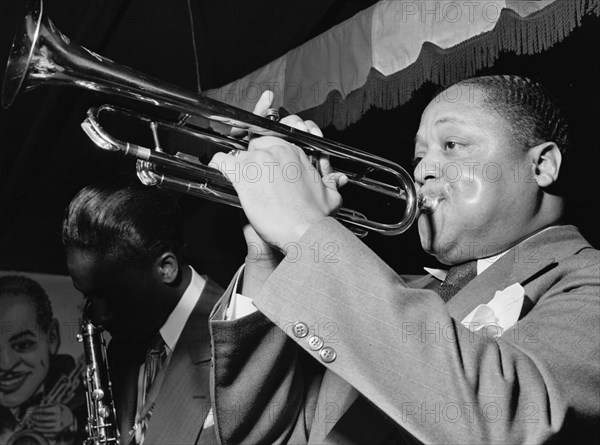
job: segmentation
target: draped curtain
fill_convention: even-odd
[[[561,41],[577,27],[585,15],[600,15],[600,0],[543,0],[533,1],[511,0],[456,1],[446,0],[383,0],[244,77],[207,93],[210,97],[250,111],[261,93],[268,88],[275,92],[275,106],[313,120],[323,127],[333,124],[339,130],[355,122],[370,108],[392,109],[405,103],[414,91],[428,81],[444,86],[476,74],[478,70],[493,65],[500,52],[507,51],[520,55],[541,53]]]

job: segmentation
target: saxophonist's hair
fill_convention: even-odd
[[[183,233],[183,214],[174,196],[169,192],[158,188],[145,186],[138,182],[90,185],[84,188],[74,197],[67,209],[63,223],[62,235],[63,243],[67,250],[76,248],[111,258],[120,262],[149,262],[169,250],[180,256],[184,244]]]

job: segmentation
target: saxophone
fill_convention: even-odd
[[[102,333],[103,329],[94,325],[88,318],[84,316],[81,325],[78,340],[83,343],[86,368],[83,376],[86,395],[88,418],[86,428],[87,437],[83,445],[118,445],[120,436],[117,424],[116,412],[113,399],[106,354],[106,344]]]

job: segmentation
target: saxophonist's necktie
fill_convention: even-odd
[[[473,260],[450,268],[443,282],[437,287],[436,291],[442,298],[446,303],[461,289],[470,281],[477,276],[477,260]]]
[[[167,358],[168,348],[162,337],[158,334],[153,347],[147,351],[144,367],[144,371],[138,383],[138,403],[134,428],[135,432],[132,437],[132,443],[139,445],[143,445],[144,437],[152,412],[152,406],[145,406],[149,403],[147,396],[161,368],[164,364]]]

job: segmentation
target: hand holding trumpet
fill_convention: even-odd
[[[327,158],[321,158],[318,163],[322,176],[302,150],[293,144],[277,137],[266,136],[250,139],[248,150],[235,153],[216,153],[209,164],[224,173],[232,183],[240,199],[243,208],[249,221],[260,237],[273,246],[283,250],[286,244],[297,242],[310,225],[322,218],[333,214],[341,207],[342,199],[336,188],[348,182],[346,176],[340,173],[334,173]],[[289,126],[322,137],[322,132],[313,121],[304,121],[297,116],[291,115],[284,118],[279,122]],[[272,92],[266,91],[260,98],[253,112],[263,116],[272,103]]]

